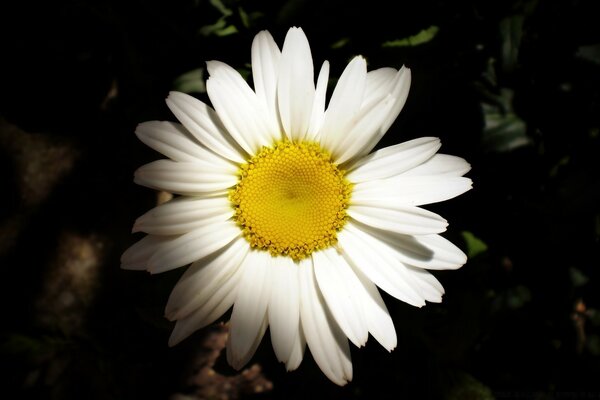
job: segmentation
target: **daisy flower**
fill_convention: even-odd
[[[359,55],[351,60],[341,75],[326,106],[329,63],[323,62],[315,84],[313,62],[308,41],[301,28],[289,29],[281,51],[267,30],[257,34],[251,48],[253,90],[236,70],[219,61],[208,61],[207,93],[214,108],[184,93],[172,92],[165,101],[180,123],[153,121],[140,124],[135,132],[141,141],[169,158],[144,165],[135,172],[135,183],[179,195],[172,200],[153,209],[136,220],[133,231],[149,234],[122,254],[122,268],[160,273],[191,264],[174,288],[166,307],[166,317],[176,323],[168,344],[174,345],[232,309],[226,359],[237,370],[250,360],[269,327],[274,353],[289,371],[298,368],[307,345],[323,374],[340,386],[353,379],[349,341],[361,348],[371,334],[388,352],[396,347],[395,327],[378,289],[417,308],[442,299],[443,287],[428,270],[457,269],[467,261],[461,250],[438,234],[447,228],[447,220],[419,206],[451,199],[471,189],[471,180],[462,176],[471,168],[464,159],[438,153],[440,140],[427,136],[371,152],[404,107],[412,77],[408,68],[383,68],[368,72],[365,59]]]

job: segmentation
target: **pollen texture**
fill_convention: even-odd
[[[352,189],[351,185],[344,177],[344,172],[333,163],[329,154],[321,149],[317,143],[282,141],[271,147],[264,147],[246,163],[240,166],[240,178],[238,184],[230,191],[229,198],[235,210],[235,218],[251,247],[268,251],[273,255],[288,256],[295,260],[303,259],[313,252],[334,245],[337,241],[337,233],[343,226],[347,218],[346,213]]]

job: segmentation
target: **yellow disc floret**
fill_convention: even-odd
[[[332,162],[330,154],[321,149],[317,143],[284,141],[276,143],[273,147],[264,147],[245,164],[240,166],[240,179],[237,185],[230,191],[229,198],[235,210],[235,219],[241,228],[251,247],[268,251],[273,255],[288,256],[295,260],[303,259],[313,252],[333,245],[338,241],[336,236],[346,221],[346,214],[351,192],[351,185],[344,177],[344,171],[340,169]]]

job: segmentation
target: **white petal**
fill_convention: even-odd
[[[242,275],[230,322],[231,323],[227,351],[228,362],[236,369],[243,367],[253,355],[265,332],[267,325],[267,309],[270,297],[271,283],[271,256],[268,252],[260,251],[249,251],[242,265]]]
[[[312,264],[309,258],[299,263],[300,291],[300,303],[301,323],[306,340],[315,361],[325,375],[337,385],[344,385],[352,379],[352,366],[348,341],[344,334],[328,312],[324,300],[318,290]]]
[[[272,343],[277,359],[283,363],[287,363],[294,349],[299,330],[299,322],[300,318],[299,303],[298,270],[297,265],[288,257],[278,257],[272,259],[269,271],[271,278],[271,294],[268,309],[268,316]]]
[[[149,121],[138,125],[135,132],[138,138],[144,143],[155,150],[163,154],[172,160],[186,162],[203,161],[213,164],[220,165],[219,169],[229,169],[230,162],[204,147],[180,124],[171,122],[161,121]]]
[[[396,100],[394,107],[390,111],[387,119],[381,127],[382,135],[386,132],[393,123],[404,106],[411,86],[411,70],[403,66],[398,72],[397,78],[392,92]]]
[[[206,85],[208,95],[223,124],[234,139],[248,154],[253,155],[263,146],[272,145],[273,141],[280,137],[279,127],[272,124],[272,120],[268,118],[268,112],[264,103],[260,101],[256,95],[237,71],[226,64],[216,61],[209,61],[206,65],[210,75]]]
[[[372,238],[391,249],[395,258],[408,265],[422,268],[436,270],[455,269],[459,268],[466,263],[467,259],[466,255],[456,246],[446,239],[439,235],[420,235],[416,236],[402,235],[387,231],[376,229],[365,225],[361,225],[360,230],[364,231]],[[351,221],[346,225],[351,226],[357,225]]]
[[[174,236],[162,236],[148,235],[128,248],[121,257],[121,268],[131,270],[146,270],[148,261],[152,256],[160,247],[174,239]]]
[[[301,140],[305,137],[310,121],[315,93],[314,78],[314,70],[312,57],[309,44],[305,34],[300,28],[290,28],[286,36],[282,51],[277,87],[279,110],[283,127],[288,138],[295,141]]]
[[[152,273],[159,273],[183,266],[195,261],[199,260],[219,250],[235,239],[241,232],[238,226],[233,221],[217,221],[180,236],[166,243],[158,249],[148,261],[147,269]]]
[[[325,250],[313,253],[313,258],[315,273],[320,290],[334,318],[347,337],[358,347],[364,346],[368,338],[368,327],[362,313],[363,309],[360,303],[361,298],[355,294],[360,288],[360,284],[348,265],[341,256],[332,247]]]
[[[350,264],[356,267],[367,276],[370,280],[387,293],[398,299],[414,306],[420,307],[425,305],[424,299],[419,292],[406,277],[399,265],[399,261],[393,258],[389,249],[374,240],[351,223],[347,223],[343,231],[338,234],[338,239],[343,251],[344,256]]]
[[[136,221],[133,228],[133,232],[138,232],[140,231],[152,234],[165,235],[176,235],[189,232],[206,224],[207,220],[211,220],[215,219],[225,221],[233,216],[233,211],[229,200],[224,196],[218,197],[199,198],[191,197],[180,197],[158,206],[139,217]]]
[[[418,207],[408,206],[397,206],[390,208],[352,205],[348,208],[347,212],[350,217],[360,222],[373,227],[402,234],[415,235],[438,233],[445,231],[448,224],[445,219],[434,213]]]
[[[364,103],[370,103],[376,101],[376,99],[383,99],[389,94],[399,70],[392,68],[381,68],[379,69],[370,71],[367,73],[367,77]]]
[[[175,286],[166,305],[165,314],[168,319],[173,320],[185,318],[193,311],[201,308],[210,311],[210,307],[204,305],[209,302],[215,293],[233,277],[249,251],[249,244],[241,237],[211,255],[192,264],[186,271]]]
[[[195,196],[197,195],[223,193],[229,188],[235,185],[238,180],[235,171],[220,169],[213,165],[203,162],[186,163],[169,160],[157,160],[141,167],[134,173],[134,182],[140,185],[159,190],[163,190],[172,193]]]
[[[360,283],[363,289],[356,292],[361,298],[359,301],[363,308],[363,314],[368,325],[368,329],[371,334],[386,350],[391,351],[397,346],[397,337],[393,322],[382,298],[375,284],[370,280],[359,270],[350,266]]]
[[[306,140],[318,140],[320,136],[319,134],[324,117],[325,110],[326,96],[329,74],[329,65],[328,61],[325,61],[322,66],[318,76],[315,94],[308,131],[306,136]]]
[[[343,145],[345,136],[353,125],[356,114],[359,112],[362,102],[366,83],[366,60],[360,56],[357,56],[350,62],[341,75],[332,95],[329,105],[325,114],[323,124],[320,131],[320,139],[323,147],[331,151],[335,159],[339,153],[343,151]]]
[[[212,323],[226,312],[233,305],[238,289],[241,274],[238,269],[214,291],[205,303],[184,318],[177,321],[174,329],[169,339],[168,346],[173,346],[177,344],[197,330],[202,328]]]
[[[366,144],[378,133],[383,120],[385,119],[390,109],[394,104],[394,99],[390,94],[382,99],[377,99],[372,103],[368,104],[364,104],[354,118],[353,124],[345,134],[339,146],[339,150],[335,155],[335,161],[340,164],[356,158],[356,155],[361,153]]]
[[[242,154],[241,150],[223,126],[215,111],[204,103],[187,94],[178,92],[170,92],[166,102],[171,111],[190,133],[201,143],[209,149],[223,157],[238,163],[244,162],[245,158]]]
[[[421,293],[426,300],[430,302],[439,303],[441,302],[444,291],[443,287],[439,281],[427,270],[414,267],[406,266],[407,269],[413,280],[419,287]]]
[[[355,156],[358,157],[369,153],[386,133],[401,111],[406,101],[410,87],[411,77],[411,73],[408,68],[402,67],[397,74],[393,84],[389,95],[392,100],[392,104],[386,109],[386,115],[381,122],[379,129],[373,132],[370,132],[368,136],[365,136],[365,143],[361,151],[357,152]]]
[[[271,120],[271,125],[275,126],[279,126],[279,116],[277,102],[277,83],[279,71],[279,65],[281,53],[271,34],[267,31],[261,31],[254,38],[251,51],[252,57],[252,67],[254,86],[256,94],[259,100],[263,101],[268,111],[268,116]]]
[[[292,371],[298,368],[301,363],[303,359],[304,352],[306,345],[306,341],[301,324],[298,327],[298,331],[295,335],[294,343],[292,349],[292,351],[286,364],[286,371]]]
[[[436,154],[424,163],[413,168],[403,173],[404,176],[453,176],[460,177],[467,173],[471,168],[470,164],[462,158],[450,155],[442,154]]]
[[[423,137],[381,149],[361,159],[358,163],[353,165],[351,172],[348,173],[347,178],[353,182],[360,182],[393,177],[422,164],[433,156],[441,146],[439,139],[430,137]]]
[[[356,183],[352,195],[352,204],[376,207],[392,207],[395,205],[402,205],[417,206],[439,202],[453,198],[464,193],[472,188],[472,183],[470,179],[462,177],[424,176],[407,176],[401,175],[397,177],[379,180]]]

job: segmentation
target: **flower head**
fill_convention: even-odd
[[[410,84],[410,69],[383,68],[368,72],[364,58],[356,56],[343,71],[326,107],[326,91],[330,64],[323,62],[315,86],[312,57],[307,38],[300,28],[289,29],[281,52],[268,31],[259,32],[252,45],[253,90],[235,70],[222,62],[208,61],[207,91],[213,108],[185,94],[172,92],[166,102],[181,124],[155,121],[140,124],[135,132],[140,140],[169,158],[144,165],[134,173],[138,184],[180,195],[137,219],[133,230],[149,234],[122,254],[122,268],[158,273],[191,264],[171,293],[165,315],[176,323],[169,342],[172,346],[202,327],[212,323],[233,306],[226,358],[233,367],[240,368],[249,361],[269,327],[275,355],[291,371],[299,366],[307,344],[324,375],[341,386],[353,378],[348,339],[356,346],[364,346],[370,333],[389,352],[397,345],[394,325],[377,288],[409,304],[420,307],[428,302],[440,302],[444,292],[440,282],[426,270],[457,269],[467,261],[463,252],[439,235],[448,225],[443,218],[419,206],[457,197],[471,188],[471,180],[462,176],[471,168],[462,158],[437,153],[441,141],[429,137],[413,140],[370,153],[398,115],[407,98]]]

